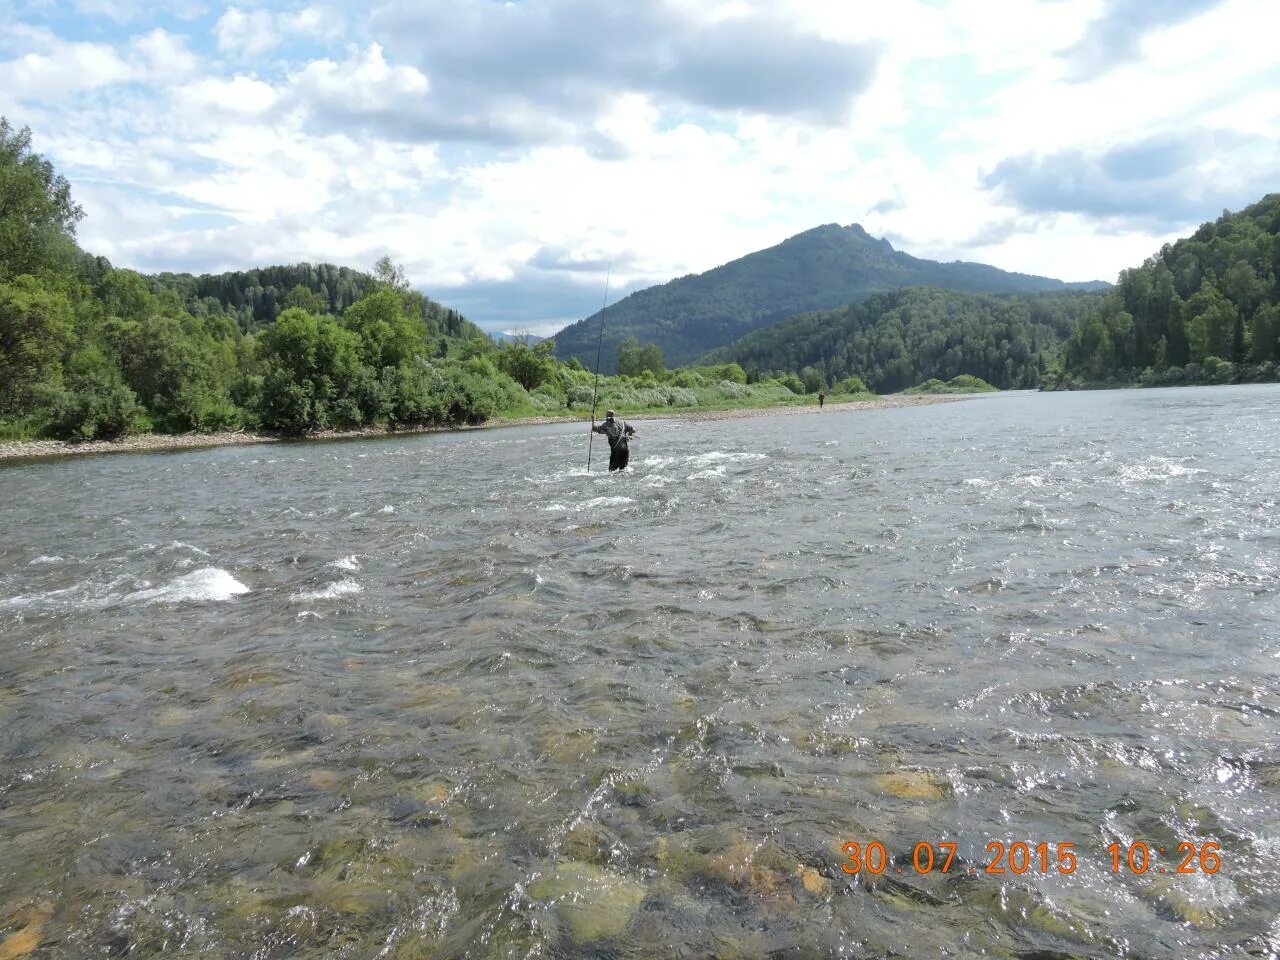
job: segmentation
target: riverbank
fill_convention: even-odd
[[[111,453],[150,452],[250,444],[367,438],[564,423],[585,422],[583,418],[571,416],[532,416],[515,418],[495,418],[477,426],[411,428],[389,431],[384,427],[323,431],[300,438],[245,431],[201,434],[140,434],[109,441],[74,442],[53,440],[0,441],[0,461]],[[894,395],[826,404],[822,409],[813,404],[720,409],[677,408],[644,411],[625,418],[634,422],[675,419],[694,421],[710,421],[751,417],[814,415],[843,411],[919,405],[954,401],[959,397],[935,395]]]

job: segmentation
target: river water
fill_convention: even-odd
[[[707,422],[644,422],[625,475],[585,474],[586,431],[563,426],[30,462],[0,469],[0,955],[66,957],[1245,957],[1280,951],[1280,484],[1280,387],[1255,386],[984,397],[937,405]]]

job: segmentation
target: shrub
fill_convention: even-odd
[[[788,374],[779,380],[783,385],[794,394],[799,395],[803,395],[806,391],[805,385],[796,374]]]
[[[45,434],[59,439],[80,440],[115,439],[141,428],[144,413],[133,392],[122,381],[99,372],[74,377],[65,389],[53,388],[53,392],[44,398],[49,411]]]
[[[566,390],[566,406],[572,408],[576,406],[583,407],[590,407],[593,397],[593,391],[591,385],[587,384],[575,384]]]

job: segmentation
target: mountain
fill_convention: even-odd
[[[518,343],[530,347],[541,342],[547,338],[528,333],[513,332],[498,332],[490,335],[495,342],[500,343]]]
[[[921,259],[894,249],[887,240],[872,238],[860,225],[827,224],[792,237],[775,246],[748,255],[701,274],[686,276],[633,294],[556,334],[558,357],[575,357],[586,366],[594,366],[602,312],[605,324],[603,369],[613,371],[618,343],[630,336],[659,345],[669,366],[685,364],[709,350],[723,346],[756,329],[805,311],[843,306],[887,290],[913,286],[933,286],[981,293],[1040,292],[1106,288],[1106,283],[1069,284],[1054,279],[1007,272],[982,264],[964,262],[942,263]]]
[[[738,362],[751,376],[798,372],[802,380],[835,384],[848,376],[859,376],[874,392],[895,392],[931,379],[948,380],[960,375],[974,375],[1002,389],[1036,387],[1042,373],[1056,357],[1059,346],[1106,294],[1079,290],[1034,294],[978,294],[916,286],[887,292],[839,309],[798,315],[752,332],[734,343],[703,356],[706,363]]]
[[[1055,378],[1059,386],[1101,383],[1169,384],[1278,379],[1280,369],[1280,193],[1273,193],[1237,213],[1226,212],[1214,222],[1205,223],[1191,236],[1165,246],[1141,266],[1121,272],[1119,282],[1063,346],[1062,367]]]

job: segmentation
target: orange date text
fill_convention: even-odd
[[[1075,872],[1079,864],[1075,842],[1033,842],[993,840],[985,845],[985,858],[977,864],[957,857],[958,844],[950,841],[919,841],[910,852],[892,856],[881,841],[872,840],[867,842],[846,841],[841,848],[845,858],[839,866],[848,875],[914,872],[921,875],[933,873],[966,873],[970,875],[1069,874]],[[1181,842],[1172,852],[1139,840],[1126,845],[1113,843],[1104,848],[1112,873],[1217,873],[1221,867],[1221,846],[1213,840],[1201,843]],[[1167,867],[1157,863],[1157,855],[1170,857]]]

